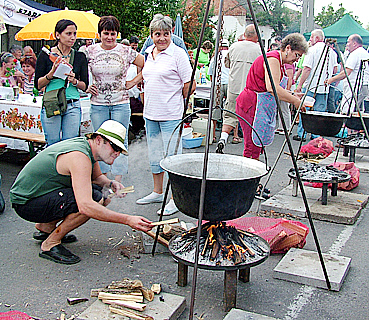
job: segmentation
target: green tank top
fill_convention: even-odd
[[[18,204],[24,204],[29,200],[46,194],[53,191],[64,188],[71,188],[72,186],[71,176],[59,174],[56,169],[56,162],[59,155],[75,151],[79,151],[87,155],[90,159],[92,168],[93,168],[95,161],[93,157],[90,145],[85,137],[78,137],[59,142],[48,147],[31,160],[26,165],[19,174],[16,179],[10,190],[10,202]]]

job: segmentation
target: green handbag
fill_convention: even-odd
[[[67,78],[63,87],[59,89],[52,90],[44,93],[43,97],[43,101],[42,105],[45,110],[47,118],[49,118],[64,113],[67,109],[66,89],[68,82]],[[74,50],[72,49],[70,61],[71,66],[72,65],[74,61]]]
[[[45,108],[47,118],[61,114],[67,110],[67,103],[66,96],[65,92],[66,88],[65,86],[61,88],[49,91],[44,93],[43,100],[43,108]]]

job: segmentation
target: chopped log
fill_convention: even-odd
[[[251,256],[255,256],[255,253],[253,252],[242,238],[241,236],[238,236],[238,239],[241,243],[244,248],[248,251]]]
[[[102,300],[102,302],[106,304],[113,305],[113,304],[117,305],[131,309],[138,311],[142,311],[146,308],[147,304],[134,302],[134,301],[113,300]]]
[[[140,289],[145,299],[147,299],[149,301],[153,301],[154,299],[154,292],[151,290],[147,288],[144,287],[140,288]]]
[[[161,285],[159,284],[152,284],[151,291],[152,291],[156,294],[159,294],[161,291]]]
[[[174,218],[172,219],[166,220],[154,222],[151,223],[151,225],[156,226],[165,225],[179,223],[179,218]]]
[[[98,296],[98,299],[103,300],[122,300],[126,301],[143,302],[143,296],[132,295],[126,294],[121,295],[119,294],[113,294],[102,292],[100,292]]]
[[[291,230],[292,230],[303,237],[306,237],[308,230],[305,228],[289,222],[290,221],[284,221],[280,223],[280,225]]]
[[[137,289],[143,286],[142,282],[139,280],[131,280],[127,278],[126,278],[121,281],[112,281],[112,283],[107,287],[110,289],[122,288],[131,289]]]
[[[96,289],[91,289],[90,296],[93,297],[98,297],[99,292],[103,292],[115,294],[126,294],[141,295],[141,291],[139,289],[135,289],[117,288],[100,288]]]
[[[215,260],[215,258],[216,258],[220,248],[219,242],[215,241],[217,242],[213,242],[215,243],[213,244],[210,258],[211,261]]]
[[[282,241],[288,237],[287,233],[283,230],[280,232],[269,241],[270,249],[271,251],[275,250],[275,247]]]
[[[158,240],[159,243],[167,247],[169,246],[169,242],[165,239],[159,235]],[[146,234],[147,234],[154,239],[155,239],[156,235],[155,233],[151,231],[147,231]]]
[[[142,314],[143,315],[130,311],[132,310],[127,310],[122,308],[118,308],[118,306],[109,306],[110,311],[114,313],[128,317],[132,319],[139,320],[153,320],[155,319],[150,316],[149,316]]]
[[[164,225],[161,236],[166,239],[169,240],[174,236],[186,232],[186,229],[182,228],[184,227],[173,225]]]
[[[205,241],[203,249],[201,253],[202,256],[204,256],[206,252],[207,249],[210,236],[210,235],[209,233]]]
[[[243,230],[237,229],[238,232],[242,233],[242,234],[250,237],[254,237],[254,234]]]
[[[304,238],[300,235],[295,233],[296,234],[293,234],[284,238],[283,240],[279,242],[274,246],[274,250],[279,251],[285,250],[289,248],[297,246],[303,239]]]

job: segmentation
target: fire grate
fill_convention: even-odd
[[[369,142],[363,134],[357,133],[359,134],[352,134],[347,136],[346,138],[338,139],[337,142],[344,147],[343,153],[344,157],[349,155],[349,161],[351,162],[355,162],[355,158],[356,148],[368,149],[369,147]]]
[[[232,226],[226,226],[226,222],[219,222],[217,223],[209,222],[202,225],[202,231],[200,241],[200,253],[198,263],[199,267],[204,269],[227,270],[237,270],[243,267],[249,266],[250,267],[259,264],[268,258],[270,249],[268,243],[262,238],[254,234],[245,231],[239,230]],[[180,261],[185,264],[189,265],[193,265],[195,260],[196,238],[197,228],[194,228],[182,235],[178,235],[169,241],[169,250],[175,259]]]
[[[226,313],[236,306],[237,288],[237,274],[242,282],[249,282],[250,274],[250,267],[260,264],[268,258],[270,251],[270,247],[266,240],[257,235],[245,231],[239,230],[232,226],[226,226],[226,222],[208,222],[201,226],[202,229],[199,246],[199,251],[198,268],[221,271],[225,271],[224,278],[224,290],[223,294],[224,306]],[[178,286],[187,286],[188,266],[194,266],[195,261],[197,228],[194,228],[186,233],[173,237],[169,243],[169,250],[173,257],[178,263]]]
[[[317,164],[305,162],[305,163],[299,165],[298,169],[302,181],[317,183],[323,183],[322,190],[322,195],[321,199],[322,205],[327,205],[328,192],[328,188],[329,184],[332,184],[331,195],[333,196],[337,196],[338,183],[346,182],[351,178],[350,174],[340,170],[330,165],[326,166],[320,166]],[[293,188],[292,195],[296,197],[298,188],[296,173],[293,167],[292,169],[289,170],[288,176],[293,180]]]

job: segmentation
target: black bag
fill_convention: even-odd
[[[65,84],[62,88],[49,91],[44,93],[43,98],[43,103],[42,105],[45,110],[47,118],[62,114],[67,110],[66,88],[67,86],[68,81],[66,78],[65,83]],[[74,50],[72,49],[70,61],[71,66],[72,65],[74,61]]]

